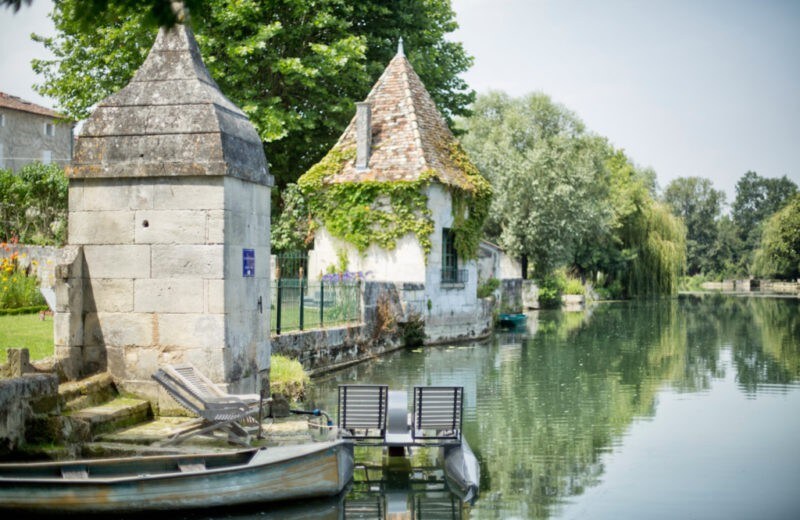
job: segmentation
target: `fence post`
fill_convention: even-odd
[[[304,328],[304,284],[303,269],[301,266],[299,270],[300,286],[300,296],[299,300],[300,304],[299,313],[299,329],[301,332]]]
[[[280,335],[281,331],[282,299],[282,286],[280,274],[280,268],[279,264],[276,268],[277,288],[277,292],[276,323],[276,334]]]
[[[324,304],[325,300],[324,295],[324,280],[321,276],[320,281],[320,297],[319,306],[320,304],[319,316],[320,328],[324,328]]]

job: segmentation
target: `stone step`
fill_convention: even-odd
[[[102,434],[125,428],[150,420],[153,416],[149,401],[126,397],[118,397],[104,404],[81,409],[68,414],[71,418],[88,423],[92,439]]]
[[[59,395],[67,411],[75,411],[102,404],[115,398],[118,394],[115,386],[111,377],[108,373],[101,373],[79,381],[69,382],[59,385]]]

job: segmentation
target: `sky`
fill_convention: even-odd
[[[463,77],[478,93],[501,89],[514,97],[541,91],[577,114],[590,130],[608,138],[616,147],[621,148],[640,166],[654,168],[661,189],[677,177],[698,176],[708,178],[733,202],[736,181],[749,169],[765,177],[787,176],[800,185],[800,1],[794,0],[582,0],[451,0],[460,27],[449,39],[462,42],[476,63]],[[28,65],[33,57],[47,57],[42,46],[28,39],[31,32],[47,35],[54,32],[48,13],[51,0],[35,0],[17,13],[0,7],[0,90],[52,108],[56,102],[39,97],[30,87],[39,80]]]

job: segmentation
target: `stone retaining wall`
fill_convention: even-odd
[[[30,437],[29,431],[34,423],[42,418],[54,417],[60,414],[58,395],[58,377],[53,374],[25,374],[18,377],[0,380],[0,455],[5,455],[25,444],[26,437]]]
[[[773,280],[762,280],[760,284],[760,292],[771,292],[785,294],[795,294],[800,295],[800,282],[788,282]]]
[[[539,309],[539,304],[538,300],[539,294],[539,288],[533,280],[525,279],[527,280],[522,280],[522,301],[524,309]]]
[[[523,309],[523,281],[520,277],[515,279],[502,279],[501,281],[500,292],[501,312],[521,312]]]
[[[315,375],[371,359],[402,347],[402,343],[396,335],[385,336],[374,340],[370,334],[372,328],[362,324],[339,327],[292,332],[271,336],[272,353],[282,355],[299,361],[310,375]]]

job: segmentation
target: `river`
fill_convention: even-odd
[[[464,506],[447,491],[427,454],[417,454],[414,463],[427,469],[391,471],[356,471],[356,483],[345,497],[274,512],[277,518],[520,518],[565,519],[599,518],[800,519],[800,303],[799,299],[708,294],[683,296],[669,300],[603,303],[581,312],[543,311],[530,315],[525,333],[502,333],[483,343],[404,350],[336,373],[314,383],[310,403],[335,413],[337,385],[347,383],[383,383],[394,389],[410,389],[415,385],[463,385],[465,389],[464,434],[481,462],[481,493],[475,504]],[[356,457],[372,466],[380,466],[380,450],[360,448]]]

